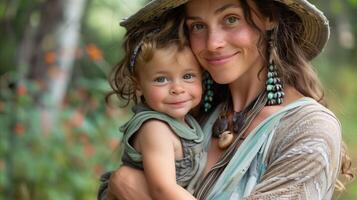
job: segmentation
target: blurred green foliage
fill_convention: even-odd
[[[129,118],[128,110],[118,108],[115,103],[111,107],[105,103],[104,97],[110,90],[107,79],[108,72],[116,63],[122,54],[120,42],[125,32],[118,24],[121,19],[136,10],[146,0],[88,0],[81,28],[79,43],[74,66],[66,94],[55,121],[54,129],[48,129],[48,123],[51,110],[42,110],[37,106],[38,98],[46,87],[42,81],[21,78],[21,66],[16,66],[19,45],[27,33],[26,24],[36,24],[40,22],[41,5],[47,0],[8,0],[0,2],[0,42],[1,46],[0,59],[0,200],[14,199],[27,200],[31,199],[38,200],[53,199],[70,200],[74,199],[78,200],[95,199],[99,176],[102,172],[116,168],[120,164],[119,155],[119,141],[121,136],[117,128]],[[351,22],[357,17],[357,0],[329,0],[323,1],[314,0],[330,19],[331,31],[331,38],[324,52],[313,62],[326,90],[326,96],[330,107],[341,120],[344,138],[355,166],[357,158],[357,138],[356,133],[357,103],[357,56],[356,39],[357,25]],[[52,39],[33,50],[43,53],[42,57],[45,63],[52,63],[58,55],[52,48]],[[344,193],[335,193],[342,200],[357,200],[357,183],[351,182]]]
[[[4,29],[0,30],[0,42],[1,46],[0,57],[1,62],[0,67],[0,200],[10,199],[19,200],[40,199],[67,200],[81,200],[94,199],[99,185],[99,177],[103,172],[117,168],[120,163],[120,146],[119,141],[121,136],[117,128],[129,118],[128,109],[120,109],[115,102],[110,106],[105,101],[105,96],[110,90],[107,78],[108,73],[119,59],[121,53],[120,40],[126,32],[117,24],[121,19],[138,7],[138,2],[123,3],[115,0],[88,0],[83,19],[81,33],[74,66],[64,101],[60,106],[53,129],[49,129],[46,122],[50,121],[50,110],[45,110],[38,106],[38,97],[42,95],[46,87],[42,81],[22,78],[20,71],[21,67],[16,66],[19,46],[27,32],[26,23],[40,23],[40,12],[45,0],[31,0],[29,1],[0,1],[0,22]],[[35,46],[44,52],[41,57],[47,65],[54,64],[59,55],[52,47],[51,38],[46,41],[44,46]],[[49,70],[50,76],[59,72]],[[8,10],[16,6],[16,11]]]
[[[53,130],[47,132],[45,123],[46,114],[38,110],[34,105],[31,95],[41,88],[36,83],[28,82],[16,87],[16,90],[2,88],[0,94],[1,101],[0,120],[1,133],[0,150],[1,159],[0,168],[1,172],[0,181],[0,189],[3,195],[6,187],[10,187],[13,194],[12,199],[69,199],[93,199],[98,185],[98,177],[103,171],[116,168],[120,164],[118,150],[119,146],[118,141],[120,137],[117,126],[127,119],[120,110],[107,107],[103,100],[103,95],[108,89],[105,80],[90,80],[91,84],[88,84],[88,79],[83,78],[77,81],[69,92]],[[0,199],[8,199],[7,196]]]

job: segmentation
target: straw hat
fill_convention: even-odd
[[[305,40],[306,45],[302,44],[302,48],[303,48],[308,59],[311,60],[319,54],[325,46],[329,37],[330,32],[329,28],[329,24],[327,19],[322,12],[313,5],[306,0],[273,0],[279,2],[286,5],[289,9],[297,14],[301,18],[304,30],[301,36]],[[171,9],[179,6],[188,2],[190,0],[152,0],[146,5],[134,14],[124,20],[119,24],[129,30],[160,15],[164,12]],[[311,49],[311,43],[315,48]]]

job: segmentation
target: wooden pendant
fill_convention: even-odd
[[[230,131],[226,131],[222,133],[219,138],[218,143],[218,147],[221,149],[225,149],[229,147],[233,142],[234,138],[233,133]]]

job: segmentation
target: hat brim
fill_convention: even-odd
[[[303,42],[301,45],[305,53],[306,59],[311,60],[317,56],[321,52],[325,46],[329,38],[330,33],[329,24],[327,19],[321,11],[317,9],[314,5],[310,3],[306,0],[273,0],[286,5],[289,9],[297,14],[301,19],[303,27],[303,31],[301,37]],[[124,20],[119,24],[129,30],[136,27],[141,25],[143,23],[153,19],[168,10],[175,8],[184,4],[190,0],[153,0],[147,4],[142,8],[134,14]]]
[[[145,22],[149,21],[153,19],[157,16],[159,16],[166,11],[175,8],[188,2],[190,0],[152,0],[142,8],[132,15],[120,22],[120,26],[124,27],[128,30],[140,25],[144,22]]]
[[[328,19],[324,15],[323,13],[312,4],[305,0],[273,0],[279,2],[286,5],[289,9],[297,14],[300,18],[302,22],[303,27],[303,31],[301,36],[303,42],[301,45],[307,59],[311,60],[321,53],[321,52],[327,43],[330,35],[330,31]]]

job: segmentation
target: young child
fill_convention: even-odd
[[[202,147],[203,133],[198,123],[188,112],[199,104],[202,96],[202,73],[200,67],[187,43],[182,41],[175,32],[177,29],[169,25],[139,34],[139,30],[133,31],[133,36],[128,32],[126,55],[116,69],[114,91],[118,95],[128,103],[132,100],[137,104],[133,107],[134,115],[121,129],[124,134],[123,139],[124,153],[122,158],[123,164],[143,170],[153,199],[170,199],[174,197],[178,199],[193,199],[189,192],[188,183],[202,170],[199,165],[203,155]]]

